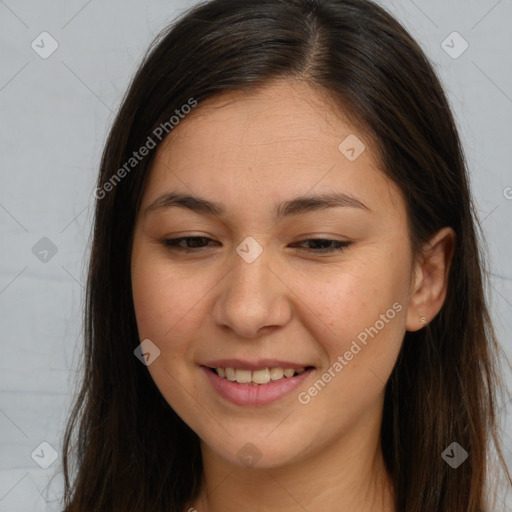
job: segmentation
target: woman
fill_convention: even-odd
[[[485,300],[475,217],[460,140],[444,93],[429,61],[401,25],[378,6],[367,0],[212,0],[183,15],[154,45],[134,78],[115,121],[104,152],[96,192],[97,203],[87,291],[84,378],[65,436],[65,512],[120,511],[351,510],[465,512],[492,510],[492,493],[487,482],[492,444],[511,484],[500,449],[496,417],[497,347]],[[70,457],[76,453],[76,474],[70,479]]]

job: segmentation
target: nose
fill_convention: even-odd
[[[270,261],[269,251],[265,251],[254,261],[249,263],[237,255],[235,255],[232,269],[219,284],[221,289],[213,308],[213,316],[217,325],[231,329],[239,338],[254,339],[268,334],[274,330],[284,326],[289,322],[292,315],[291,297],[292,293],[285,283],[285,279],[279,275],[278,266]]]

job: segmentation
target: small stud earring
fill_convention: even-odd
[[[425,325],[426,325],[427,321],[426,322],[426,317],[424,316],[420,316],[420,322]]]

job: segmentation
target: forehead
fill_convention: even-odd
[[[399,190],[379,168],[371,149],[372,143],[342,115],[328,95],[306,84],[283,81],[278,81],[256,91],[235,91],[211,98],[200,104],[173,129],[158,149],[150,174],[143,203],[147,205],[157,194],[179,186],[181,191],[194,192],[201,196],[220,197],[235,196],[262,206],[268,201],[274,203],[311,192],[321,193],[338,191],[366,198],[365,203],[372,203],[386,209],[401,207]],[[354,152],[346,154],[347,144],[357,150],[354,158]]]
[[[301,154],[311,153],[311,144],[303,144],[322,142],[324,147],[329,144],[337,149],[339,138],[344,132],[351,133],[355,131],[346,118],[346,114],[340,114],[339,108],[325,91],[302,82],[278,80],[256,90],[226,92],[203,102],[172,130],[161,148],[161,152],[165,150],[165,146],[184,138],[192,139],[204,136],[203,142],[213,151],[216,147],[225,152],[226,147],[220,143],[228,143],[234,153],[239,146],[242,152],[249,152],[252,146],[262,157],[272,154],[272,158],[292,147]]]

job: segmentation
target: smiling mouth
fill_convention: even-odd
[[[299,375],[308,370],[313,369],[312,365],[300,368],[283,368],[279,367],[258,369],[253,371],[245,369],[227,368],[209,368],[209,370],[225,380],[242,384],[257,385],[264,385],[273,382],[291,378]]]

